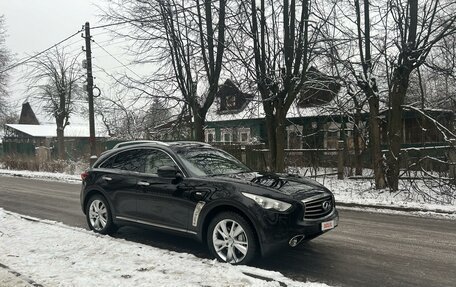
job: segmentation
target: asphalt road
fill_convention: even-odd
[[[456,286],[456,221],[397,215],[392,215],[344,210],[340,210],[340,224],[336,229],[312,241],[293,249],[286,249],[269,257],[256,260],[251,266],[277,271],[296,280],[322,282],[336,286]],[[80,209],[79,198],[80,185],[10,177],[0,176],[0,207],[10,211],[45,219],[60,221],[70,226],[86,227],[85,219]],[[129,240],[172,250],[192,253],[200,257],[208,257],[205,247],[192,240],[159,232],[131,227],[125,227],[120,229],[116,236]]]

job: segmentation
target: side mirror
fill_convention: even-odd
[[[183,178],[182,174],[180,172],[177,167],[173,166],[161,166],[157,171],[158,176],[160,177],[167,178],[171,178],[175,179],[175,182],[172,183],[177,183],[181,181]]]

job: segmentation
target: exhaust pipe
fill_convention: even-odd
[[[289,242],[289,245],[292,247],[296,247],[305,237],[304,235],[297,235],[293,237],[292,237]]]

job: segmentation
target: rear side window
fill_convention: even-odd
[[[145,169],[145,163],[147,156],[147,150],[137,149],[125,151],[113,156],[100,165],[100,168],[115,169],[137,172],[143,173]]]

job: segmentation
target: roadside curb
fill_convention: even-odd
[[[5,287],[45,287],[42,285],[37,283],[29,278],[18,272],[1,263],[0,264],[0,286]]]
[[[456,215],[456,211],[449,211],[438,209],[428,209],[412,207],[389,206],[383,205],[363,204],[338,202],[336,200],[336,206],[354,208],[363,208],[380,209],[396,211],[413,212],[430,212],[448,215]]]
[[[15,177],[30,179],[39,180],[45,180],[57,182],[64,180],[68,182],[80,183],[82,179],[76,178],[74,178],[74,177],[70,175],[59,178],[54,177],[50,175],[45,175],[37,176],[25,174],[18,172],[4,172],[0,171],[0,176],[4,176]]]

